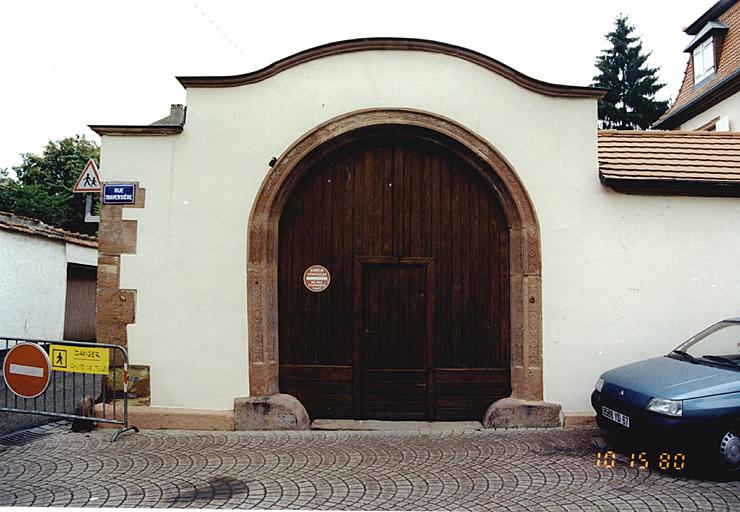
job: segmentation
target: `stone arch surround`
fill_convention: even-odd
[[[544,413],[537,408],[543,402],[541,277],[540,232],[534,206],[519,177],[502,155],[486,140],[454,121],[428,112],[406,109],[369,109],[349,113],[336,117],[320,125],[299,139],[279,157],[265,178],[254,202],[248,225],[247,294],[249,379],[251,412],[256,412],[254,405],[280,393],[278,376],[279,362],[277,279],[278,245],[278,227],[283,208],[307,166],[298,165],[318,148],[342,135],[368,127],[387,125],[410,126],[430,130],[462,146],[480,163],[479,168],[499,199],[507,217],[510,233],[510,247],[511,397],[492,404],[484,419],[486,426],[543,426],[559,422],[559,408],[547,407]],[[236,412],[238,417],[240,406],[237,398]]]

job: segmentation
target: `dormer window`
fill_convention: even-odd
[[[693,53],[694,83],[697,84],[704,80],[713,74],[715,70],[714,41],[712,37],[710,37],[694,48]]]
[[[714,76],[720,57],[719,52],[722,46],[725,35],[729,27],[727,24],[714,20],[705,24],[701,30],[693,34],[695,36],[689,45],[685,49],[686,52],[690,52],[692,56],[694,75],[694,87],[704,84],[702,82]]]

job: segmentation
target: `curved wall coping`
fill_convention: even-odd
[[[473,63],[502,76],[529,90],[548,96],[572,98],[586,98],[601,99],[607,91],[599,88],[553,84],[532,78],[496,60],[481,53],[455,45],[429,40],[406,38],[363,38],[335,42],[308,49],[277,61],[257,71],[232,76],[181,76],[176,78],[184,88],[219,88],[240,86],[259,82],[276,75],[293,67],[315,60],[331,56],[364,51],[418,51],[448,55]]]

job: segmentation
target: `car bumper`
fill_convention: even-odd
[[[671,417],[647,411],[598,392],[594,391],[591,396],[591,402],[597,416],[597,422],[602,429],[613,433],[657,440],[680,439],[693,439],[709,427],[710,422],[700,421],[679,417]],[[604,406],[629,417],[629,428],[607,418],[602,413]]]

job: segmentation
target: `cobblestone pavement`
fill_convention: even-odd
[[[631,467],[620,455],[614,467],[598,467],[592,430],[522,430],[463,432],[229,432],[151,431],[123,435],[116,443],[110,443],[111,430],[99,430],[88,434],[72,433],[65,427],[46,425],[22,435],[7,436],[0,447],[0,506],[210,507],[280,509],[348,509],[565,511],[576,510],[740,510],[740,482],[717,482]]]

